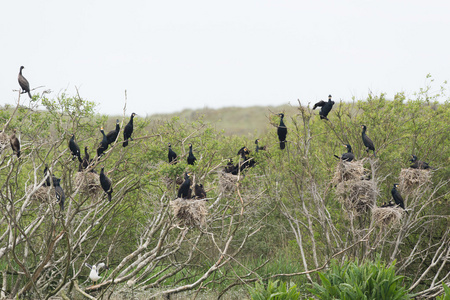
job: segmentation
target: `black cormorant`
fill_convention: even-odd
[[[394,184],[392,189],[391,192],[393,198],[396,204],[402,208],[406,211],[405,208],[403,199],[398,190],[397,191],[398,184]]]
[[[259,139],[256,139],[255,142],[256,147],[255,148],[255,152],[259,152],[261,150],[266,150],[266,146],[259,146]]]
[[[71,134],[71,138],[69,141],[69,148],[73,157],[72,156],[72,161],[76,157],[78,158],[79,162],[82,162],[80,151],[80,149],[76,142],[75,141],[75,135],[73,134]]]
[[[30,91],[30,87],[29,83],[26,78],[22,75],[22,69],[24,69],[24,66],[21,66],[20,69],[18,76],[18,81],[21,88],[22,89],[21,94],[26,93],[27,92],[31,100],[32,97]]]
[[[206,193],[204,189],[202,184],[195,184],[194,188],[195,196],[198,199],[202,199],[206,198]]]
[[[104,167],[101,168],[100,178],[100,182],[103,189],[108,196],[108,200],[111,201],[111,195],[113,191],[112,187],[112,183],[110,179],[108,178],[104,172]]]
[[[12,134],[10,137],[10,144],[13,151],[16,155],[19,159],[21,154],[20,149],[21,147],[19,139],[16,136],[16,129],[14,129]]]
[[[189,153],[187,159],[187,163],[190,165],[194,165],[194,163],[196,160],[196,158],[193,153],[192,149],[192,145],[191,143],[187,144],[189,145]]]
[[[346,161],[351,162],[354,158],[354,154],[352,152],[352,147],[348,144],[344,145],[343,146],[347,148],[347,152],[342,154],[342,156],[340,157],[336,155],[334,155],[336,158],[341,159],[344,161]]]
[[[97,150],[97,155],[99,159],[103,153],[103,152],[107,150],[109,143],[108,145],[108,140],[104,132],[104,130],[102,126],[100,130],[100,131],[102,134],[102,139]]]
[[[124,138],[123,147],[126,147],[128,144],[128,140],[133,140],[131,136],[133,132],[133,120],[136,114],[133,112],[131,115],[130,119],[127,125],[125,126],[124,131]]]
[[[48,166],[46,163],[44,170],[44,175],[45,181],[43,185],[48,187],[53,185],[54,187],[56,182],[56,181],[61,179],[59,179],[53,175],[48,174]]]
[[[433,167],[429,166],[429,164],[427,162],[421,161],[417,159],[417,156],[413,155],[411,155],[411,159],[409,160],[413,163],[410,166],[410,168],[419,169],[434,169]]]
[[[287,134],[287,128],[283,121],[284,115],[284,113],[280,113],[278,114],[280,117],[280,123],[277,129],[277,133],[280,143],[280,149],[285,149],[286,138]]]
[[[177,197],[180,198],[189,199],[190,197],[190,191],[189,193],[191,183],[190,180],[190,176],[191,174],[187,172],[185,172],[184,181],[180,187],[178,191]]]
[[[233,159],[232,161],[231,157],[227,163],[227,165],[224,169],[225,174],[226,173],[230,173],[234,175],[237,175],[239,168],[239,167],[237,164],[236,167],[233,163]]]
[[[314,105],[313,110],[318,107],[321,107],[321,109],[319,112],[320,118],[323,119],[328,120],[328,118],[327,117],[332,108],[335,103],[335,102],[331,100],[332,96],[330,94],[328,97],[328,102],[326,102],[322,100],[318,102]]]
[[[60,185],[60,181],[61,179],[56,178],[54,185],[55,189],[56,197],[60,206],[60,210],[63,211],[64,209],[65,195],[63,190],[61,186]]]
[[[172,150],[171,145],[169,142],[168,147],[168,159],[169,163],[170,163],[176,164],[177,163],[176,158],[177,160],[177,154]]]
[[[365,125],[361,125],[362,131],[362,139],[364,144],[366,148],[366,151],[368,154],[369,150],[373,150],[374,157],[376,157],[375,148],[372,140],[366,135],[366,131],[367,127]]]
[[[115,129],[109,132],[108,133],[106,136],[107,137],[108,145],[111,144],[113,144],[116,140],[120,130],[119,119],[116,120],[116,125]]]

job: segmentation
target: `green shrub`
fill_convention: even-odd
[[[293,300],[300,299],[300,293],[296,289],[296,285],[294,285],[287,290],[287,283],[283,283],[282,281],[280,285],[278,280],[274,281],[269,281],[266,289],[264,285],[257,282],[255,285],[255,288],[251,288],[249,292],[252,300],[269,300],[267,299],[276,300]]]
[[[444,291],[443,295],[436,297],[437,300],[450,300],[450,288],[444,283],[443,282]]]
[[[366,262],[360,265],[356,262],[346,262],[341,266],[335,261],[333,261],[328,271],[324,273],[319,272],[319,276],[322,284],[314,283],[312,288],[308,290],[319,299],[409,299],[407,292],[401,284],[403,276],[396,276],[395,273],[394,265],[387,267],[379,261],[375,262]]]

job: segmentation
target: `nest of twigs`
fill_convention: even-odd
[[[102,190],[100,183],[99,175],[95,173],[91,172],[77,172],[75,176],[75,184],[76,188],[80,188],[81,191],[88,193],[93,196],[101,192]]]
[[[375,205],[377,196],[379,192],[376,185],[374,181],[370,180],[350,180],[339,183],[336,188],[336,194],[338,195],[338,199],[342,204],[345,210],[353,212],[354,215],[360,215],[365,213],[371,210]]]
[[[206,225],[206,217],[208,213],[208,210],[206,206],[205,201],[199,200],[190,200],[179,198],[169,202],[172,210],[173,215],[179,219],[181,225],[192,227],[200,227]]]
[[[222,171],[222,172],[219,173],[219,184],[221,192],[226,193],[231,193],[235,191],[236,189],[236,185],[238,181],[239,176],[238,175],[234,175],[230,173],[226,173]],[[242,178],[243,175],[241,173],[240,177]]]
[[[408,193],[422,185],[427,187],[427,184],[431,183],[432,172],[430,170],[409,168],[407,169],[401,169],[400,176],[400,184],[399,186],[402,192]]]
[[[342,182],[353,180],[360,180],[365,179],[369,171],[369,170],[363,167],[364,160],[353,161],[349,162],[341,160],[337,165],[335,171],[334,176],[332,180],[333,184],[338,184]]]
[[[402,218],[404,210],[402,208],[396,207],[375,207],[372,211],[372,218],[375,223],[376,224],[381,227],[386,227],[394,225],[399,224]]]
[[[31,199],[38,202],[44,203],[48,203],[53,200],[56,200],[56,196],[55,191],[48,191],[52,188],[50,187],[45,186],[41,186],[32,194]],[[31,193],[34,188],[34,186],[29,186],[27,189],[27,193]],[[49,197],[50,194],[50,199]]]

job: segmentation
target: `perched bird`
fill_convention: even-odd
[[[335,103],[335,102],[331,100],[332,96],[330,94],[328,97],[328,102],[326,102],[322,100],[318,102],[314,105],[313,110],[318,107],[321,107],[321,109],[319,112],[320,118],[323,119],[328,120],[328,118],[327,117],[332,108]]]
[[[261,150],[266,150],[266,146],[259,146],[259,139],[256,139],[255,142],[256,147],[255,148],[255,152],[259,152]]]
[[[369,150],[373,150],[374,157],[376,157],[375,148],[372,140],[366,135],[366,131],[367,127],[365,125],[361,125],[362,131],[362,139],[364,144],[366,148],[366,151],[368,154]]]
[[[404,202],[402,196],[401,196],[399,191],[397,190],[398,184],[394,184],[392,189],[391,192],[391,193],[396,205],[400,206],[402,208],[406,211],[405,209]]]
[[[18,138],[16,136],[16,129],[14,129],[12,135],[10,137],[10,144],[13,151],[16,155],[19,159],[20,157],[20,142]]]
[[[352,147],[348,144],[344,145],[343,146],[347,148],[347,152],[342,154],[342,156],[340,157],[336,155],[334,155],[336,158],[341,159],[344,161],[346,161],[351,162],[354,158],[354,154],[352,152]]]
[[[133,140],[131,136],[133,132],[133,120],[136,114],[133,112],[131,115],[130,119],[128,123],[125,127],[124,130],[124,138],[123,147],[129,146],[128,145],[128,140]]]
[[[98,148],[97,149],[97,156],[100,158],[104,151],[106,151],[109,145],[108,142],[108,140],[104,132],[104,128],[102,126],[100,130],[100,131],[102,134],[102,139],[100,143]]]
[[[90,157],[88,152],[88,148],[86,145],[84,151],[85,151],[85,155],[79,165],[79,170],[77,171],[81,172],[86,169],[87,169],[89,165],[91,162]]]
[[[413,163],[410,166],[410,168],[419,169],[434,169],[433,167],[429,166],[430,165],[426,162],[421,161],[417,159],[417,156],[413,155],[411,155],[411,159],[409,160]]]
[[[249,157],[250,151],[244,146],[238,151],[238,155],[241,155],[242,163],[239,168],[239,170],[242,172],[244,169],[252,167],[257,163],[253,157]],[[235,175],[237,174],[232,174]]]
[[[187,144],[189,145],[189,153],[187,159],[187,163],[190,165],[194,165],[194,163],[196,160],[196,158],[193,153],[192,149],[192,145],[191,143]]]
[[[195,197],[198,199],[202,199],[206,198],[206,193],[204,189],[202,184],[195,184],[194,189]]]
[[[54,185],[55,185],[56,181],[61,179],[59,179],[53,175],[50,175],[48,171],[48,166],[46,163],[44,170],[44,175],[45,181],[43,185],[48,187]]]
[[[63,211],[64,209],[65,195],[63,190],[61,186],[60,185],[60,180],[62,179],[56,178],[55,177],[54,185],[55,189],[56,197],[60,206],[60,210]]]
[[[168,147],[168,159],[169,163],[171,163],[176,164],[177,162],[177,154],[172,150],[171,145],[169,142]]]
[[[18,81],[21,88],[22,89],[21,94],[26,93],[27,92],[31,100],[32,97],[30,91],[30,87],[29,83],[26,78],[22,75],[22,69],[24,69],[24,66],[21,66],[20,69],[20,71],[18,75]]]
[[[231,157],[227,163],[227,165],[224,169],[224,172],[227,173],[231,173],[233,175],[237,175],[238,173],[239,167],[237,164],[236,167],[233,163],[233,159],[232,161]]]
[[[100,263],[96,266],[97,265],[92,265],[92,266],[86,263],[85,262],[85,266],[91,269],[89,276],[90,280],[95,284],[101,277],[98,272],[103,268],[109,269],[108,268],[104,263]]]
[[[100,182],[102,187],[104,191],[108,196],[108,200],[111,201],[112,194],[113,190],[112,187],[112,183],[110,179],[108,178],[104,172],[104,167],[101,168],[100,178]]]
[[[285,149],[286,138],[287,134],[287,128],[283,121],[284,115],[283,113],[279,113],[278,115],[280,116],[280,123],[277,129],[277,133],[280,143],[280,149]]]
[[[71,138],[69,141],[69,148],[73,157],[72,156],[72,161],[76,157],[78,158],[79,162],[82,162],[80,151],[80,149],[76,142],[75,141],[75,135],[73,134],[71,134]]]
[[[108,133],[106,136],[108,144],[113,144],[116,140],[118,136],[120,130],[119,119],[116,120],[116,125],[115,129],[109,132]]]
[[[191,173],[185,172],[184,181],[180,187],[178,191],[177,197],[180,198],[188,199],[190,198],[190,194],[189,192],[191,183],[190,178]]]

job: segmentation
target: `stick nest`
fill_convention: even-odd
[[[206,225],[206,217],[208,213],[208,210],[206,206],[205,201],[197,200],[188,200],[180,198],[175,199],[177,200],[170,201],[170,205],[172,210],[173,215],[177,217],[182,225],[190,227],[200,227]]]
[[[336,194],[338,195],[338,199],[342,204],[347,211],[352,211],[356,215],[360,215],[369,211],[374,207],[379,192],[376,185],[374,181],[370,180],[350,180],[339,183],[336,188]]]
[[[401,169],[400,176],[400,190],[406,193],[409,193],[415,189],[422,185],[426,186],[427,184],[431,183],[432,172],[428,170],[422,169],[417,169],[410,168],[406,169]]]
[[[43,203],[49,203],[56,200],[56,196],[55,191],[48,191],[52,188],[50,187],[44,186],[40,186],[33,194],[31,197],[32,200],[37,201]],[[27,194],[32,192],[34,188],[34,186],[29,186],[27,189]]]
[[[363,167],[364,160],[353,161],[349,162],[343,161],[342,160],[337,164],[334,175],[333,180],[332,179],[333,184],[338,184],[342,182],[353,180],[361,180],[365,178],[369,171],[369,170]]]
[[[98,195],[96,194],[101,193],[102,189],[100,183],[99,175],[95,173],[91,172],[77,172],[75,176],[75,184],[76,188],[80,188],[81,191],[88,193],[93,196]]]
[[[374,207],[372,211],[372,218],[377,225],[381,227],[386,227],[399,224],[402,218],[404,210],[402,208],[396,207]]]
[[[221,192],[226,193],[231,193],[235,191],[236,189],[236,185],[238,181],[239,176],[238,175],[234,175],[230,173],[220,172],[219,175],[219,183]],[[243,175],[241,173],[241,179]]]

